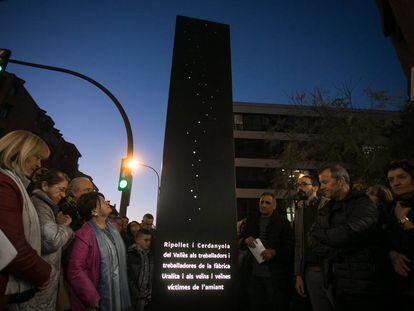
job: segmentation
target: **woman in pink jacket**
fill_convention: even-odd
[[[105,200],[102,194],[94,192],[82,195],[77,204],[79,213],[86,223],[76,232],[76,237],[70,254],[67,275],[70,284],[71,292],[70,298],[72,310],[94,310],[98,308],[105,311],[120,310],[127,310],[130,306],[130,298],[128,285],[125,247],[122,239],[119,233],[107,219],[112,210],[109,205]]]

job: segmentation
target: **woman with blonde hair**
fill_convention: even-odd
[[[9,302],[8,309],[18,309],[18,304],[28,300],[35,294],[37,288],[41,289],[47,286],[50,278],[51,268],[49,264],[40,257],[41,247],[41,233],[38,215],[26,189],[30,182],[30,178],[35,171],[41,167],[41,161],[49,157],[50,151],[46,143],[38,136],[28,131],[19,130],[8,133],[0,139],[0,228],[17,250],[17,256],[0,272],[0,310],[5,309],[5,305]]]

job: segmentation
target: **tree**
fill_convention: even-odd
[[[412,137],[414,123],[412,119],[414,112],[412,105],[407,108],[411,115],[406,112],[402,114],[396,111],[384,110],[390,106],[401,105],[400,97],[393,97],[382,91],[365,90],[365,94],[369,102],[370,109],[355,109],[352,95],[353,89],[349,83],[337,88],[334,98],[320,89],[307,93],[301,92],[295,94],[291,97],[293,104],[308,109],[310,117],[299,119],[289,132],[290,139],[287,143],[283,153],[279,158],[286,168],[298,169],[298,163],[312,161],[319,168],[330,163],[340,163],[349,169],[354,185],[361,188],[384,181],[384,168],[387,162],[398,155],[404,154],[397,152],[403,142],[408,143]],[[405,149],[405,154],[414,155],[414,147],[411,142],[410,147]],[[395,140],[392,134],[398,128],[400,134],[399,140]],[[285,178],[288,182],[291,175],[287,174]],[[305,136],[297,134],[305,132]]]
[[[395,123],[388,133],[391,138],[390,143],[390,152],[393,159],[414,159],[414,102],[406,102],[402,109],[400,110],[398,118]]]

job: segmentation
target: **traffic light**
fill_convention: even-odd
[[[118,190],[121,191],[125,191],[131,189],[132,179],[131,169],[127,166],[128,163],[126,158],[123,158],[121,164],[120,174],[118,184]]]
[[[0,74],[2,74],[4,73],[11,54],[11,51],[6,49],[0,49]]]

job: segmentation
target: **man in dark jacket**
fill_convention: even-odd
[[[261,195],[259,203],[259,212],[252,215],[247,218],[245,228],[243,234],[242,246],[246,247],[255,248],[257,244],[256,239],[260,239],[266,249],[260,254],[264,261],[261,265],[249,252],[245,261],[243,272],[244,278],[249,280],[249,290],[250,306],[251,310],[288,310],[289,300],[289,293],[291,289],[292,281],[293,243],[293,231],[288,220],[280,215],[275,211],[276,207],[276,200],[273,194],[269,193],[265,193]]]
[[[319,211],[316,221],[311,229],[309,241],[313,252],[319,256],[321,262],[324,275],[325,286],[332,286],[335,310],[380,310],[383,306],[381,300],[382,288],[378,269],[381,258],[378,258],[379,251],[378,230],[378,212],[375,206],[366,194],[350,188],[350,179],[347,171],[341,165],[333,165],[322,170],[319,175],[319,180],[324,196],[331,199],[329,203]]]
[[[330,311],[334,310],[333,306],[331,289],[325,289],[323,286],[323,280],[320,262],[318,260],[317,256],[314,255],[309,245],[307,237],[310,229],[315,221],[318,211],[326,204],[328,200],[317,195],[319,184],[315,177],[309,175],[299,176],[296,184],[297,190],[297,196],[300,200],[298,203],[295,215],[294,227],[295,233],[295,257],[294,264],[295,286],[297,293],[304,298],[308,295],[314,310],[323,311]]]
[[[414,305],[414,208],[414,163],[407,160],[401,160],[397,161],[392,161],[387,168],[387,177],[392,191],[396,199],[390,221],[388,233],[389,233],[390,249],[389,255],[397,278],[397,285],[395,288],[397,292],[397,300],[400,305],[398,306],[400,310],[412,310]]]

